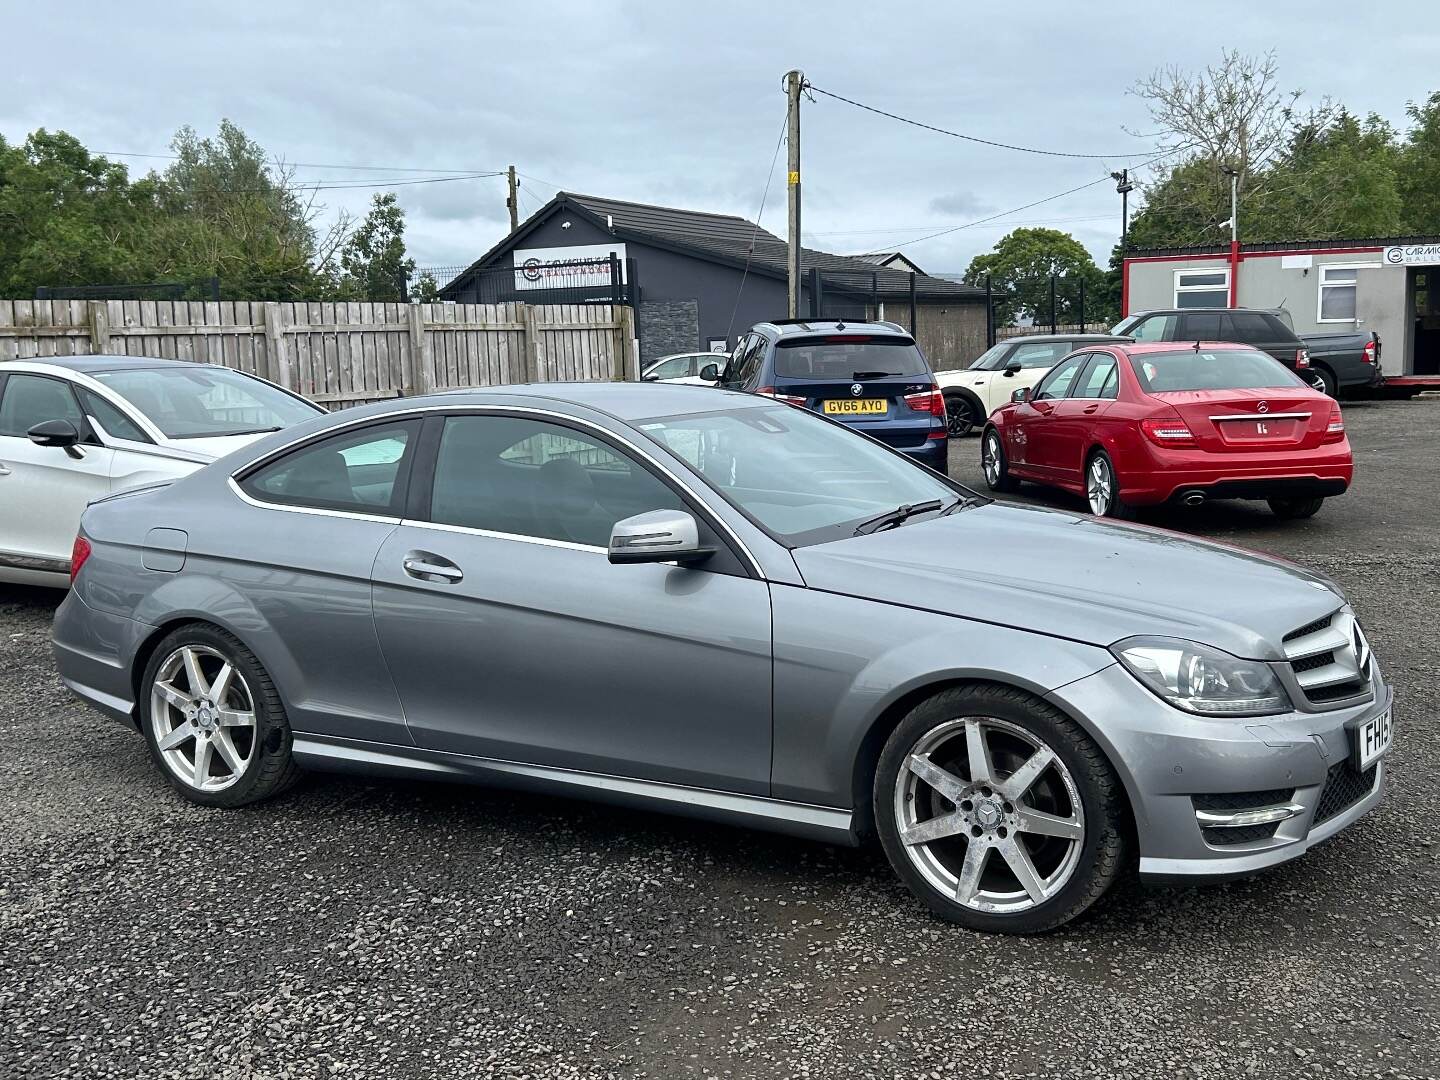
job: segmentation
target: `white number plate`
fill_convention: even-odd
[[[1389,708],[1382,713],[1369,719],[1358,726],[1356,730],[1357,749],[1360,771],[1365,771],[1389,749],[1393,734],[1392,714]]]

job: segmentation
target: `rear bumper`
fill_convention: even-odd
[[[1276,498],[1299,499],[1332,497],[1344,494],[1348,487],[1348,481],[1342,478],[1311,476],[1299,476],[1258,479],[1226,480],[1214,483],[1190,485],[1176,491],[1171,498],[1180,498],[1190,492],[1197,491],[1203,493],[1207,499],[1237,499],[1260,500]]]
[[[938,439],[926,439],[923,444],[913,447],[895,447],[903,453],[939,472],[946,473],[948,466],[948,439],[943,437]]]
[[[1345,493],[1353,477],[1353,464],[1348,442],[1284,455],[1232,454],[1208,454],[1199,459],[1192,452],[1168,461],[1158,452],[1135,468],[1120,468],[1121,493],[1126,503],[1134,505],[1152,505],[1166,502],[1191,491],[1200,491],[1215,499],[1256,499],[1336,496]]]
[[[72,590],[57,610],[52,627],[52,647],[57,669],[64,684],[73,692],[107,716],[130,726],[137,726],[136,705],[131,673],[133,658],[154,627],[88,606]]]

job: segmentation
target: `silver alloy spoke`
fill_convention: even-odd
[[[254,727],[256,723],[254,712],[225,709],[218,709],[217,714],[217,724],[220,728],[241,727]]]
[[[965,832],[968,826],[961,812],[957,811],[947,814],[940,815],[905,829],[901,830],[901,841],[907,845],[924,844]]]
[[[196,732],[192,724],[188,721],[179,725],[163,738],[158,741],[158,748],[162,751],[171,750],[194,736]]]
[[[209,777],[209,765],[211,754],[211,745],[208,739],[202,738],[197,738],[195,745],[192,767],[192,785],[196,788],[203,788]]]
[[[1008,777],[997,785],[1010,802],[1019,802],[1022,797],[1056,759],[1055,753],[1046,746],[1039,749]]]
[[[957,881],[955,896],[956,901],[963,905],[970,905],[975,900],[986,861],[991,849],[989,845],[973,839],[967,845],[965,855]]]
[[[211,701],[217,704],[223,704],[234,672],[234,666],[226,661],[222,666],[211,683],[207,695]]]
[[[1003,857],[1022,887],[1033,902],[1039,903],[1045,896],[1045,890],[1028,852],[1017,838],[1011,837],[1000,842],[998,846]]]
[[[199,655],[193,648],[185,648],[182,653],[182,658],[190,685],[190,691],[192,696],[198,699],[206,696],[209,688],[200,666]]]
[[[239,774],[244,769],[244,761],[235,747],[228,731],[220,730],[213,737],[213,746],[215,751],[233,774]]]
[[[1083,827],[1078,819],[1074,817],[1064,818],[1026,807],[1016,807],[1016,828],[1022,832],[1078,841],[1083,838]]]
[[[157,681],[154,685],[155,692],[170,705],[183,710],[196,704],[193,698],[168,683]]]
[[[984,733],[979,720],[971,718],[965,721],[967,756],[970,773],[971,784],[984,784],[993,782],[994,771]]]
[[[928,757],[912,753],[907,762],[907,767],[949,801],[956,804],[964,798],[965,785],[964,781],[934,764]]]

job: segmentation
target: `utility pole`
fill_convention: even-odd
[[[787,277],[788,285],[788,315],[791,319],[800,317],[801,273],[801,198],[800,163],[800,102],[805,83],[803,72],[791,69],[786,76],[787,111],[788,223]]]
[[[507,169],[507,176],[508,194],[506,204],[509,212],[511,233],[517,232],[519,221],[518,192],[519,183],[517,178],[515,165],[510,165]]]
[[[1231,192],[1231,212],[1229,224],[1231,233],[1230,256],[1229,307],[1238,307],[1238,276],[1240,260],[1240,247],[1238,237],[1238,169],[1232,166],[1224,166],[1221,171],[1229,176]]]
[[[1122,257],[1127,244],[1128,224],[1128,193],[1134,189],[1134,184],[1128,180],[1128,168],[1110,174],[1116,182],[1116,191],[1122,195],[1122,214],[1121,247]]]

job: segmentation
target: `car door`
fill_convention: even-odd
[[[423,748],[540,766],[764,795],[769,791],[771,748],[771,622],[769,592],[696,513],[703,535],[710,534],[718,553],[700,566],[609,563],[606,544],[614,521],[653,509],[697,509],[650,459],[586,422],[556,415],[498,410],[432,418],[426,436],[433,465],[427,485],[417,481],[408,518],[382,546],[373,568],[375,624],[415,739]]]
[[[987,413],[1009,402],[1015,390],[1033,388],[1058,361],[1072,350],[1069,342],[1032,342],[1019,344],[1005,359],[996,375],[989,383],[985,403]],[[1012,370],[1015,364],[1019,365],[1019,371]]]
[[[1082,354],[1086,362],[1073,383],[1069,396],[1057,402],[1047,429],[1054,456],[1055,479],[1064,484],[1078,486],[1082,484],[1085,460],[1090,449],[1095,443],[1095,433],[1118,390],[1117,358],[1108,352],[1098,351]]]
[[[1063,360],[1044,375],[1025,402],[1014,411],[1011,427],[1012,445],[1009,449],[1012,463],[1020,465],[1037,479],[1052,479],[1059,473],[1060,453],[1052,423],[1058,405],[1066,398],[1088,354],[1079,354]]]
[[[0,561],[15,568],[65,573],[81,515],[88,503],[109,493],[113,450],[96,444],[68,379],[28,372],[10,372],[0,391],[0,506]],[[82,443],[70,448],[42,447],[30,441],[27,432],[35,424],[50,420],[68,420],[82,433]]]

